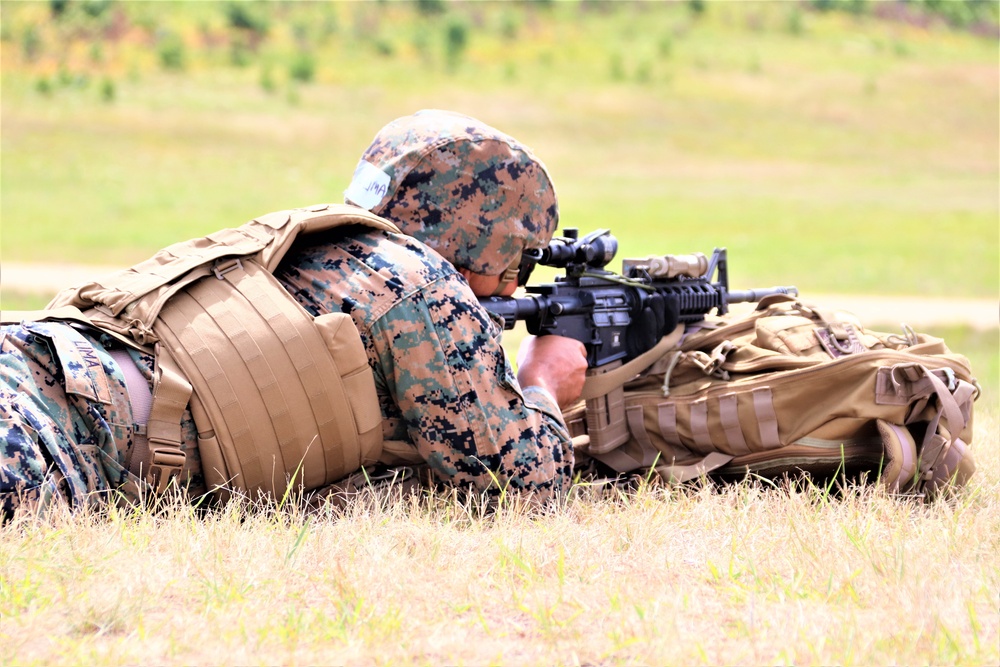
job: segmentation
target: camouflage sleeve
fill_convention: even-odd
[[[500,330],[469,292],[467,284],[456,274],[441,278],[401,300],[374,323],[367,334],[379,361],[375,379],[397,403],[410,439],[439,479],[496,493],[505,488],[531,492],[537,501],[560,497],[568,491],[574,462],[571,441],[556,404],[546,391],[536,386],[521,390],[499,341]]]

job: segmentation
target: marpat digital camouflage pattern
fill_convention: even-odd
[[[340,233],[304,237],[275,274],[296,299],[314,315],[335,310],[349,313],[359,328],[375,377],[383,418],[396,427],[387,437],[412,443],[439,481],[497,493],[503,488],[528,492],[538,501],[561,498],[570,486],[573,468],[572,444],[554,400],[540,388],[520,388],[499,343],[501,329],[482,308],[466,282],[447,261],[410,237],[352,227]],[[76,507],[98,505],[112,497],[135,503],[143,492],[144,483],[126,469],[133,442],[132,416],[124,376],[107,349],[115,342],[106,335],[55,322],[31,322],[0,327],[0,510],[6,518],[20,506],[39,512],[57,502]],[[206,493],[191,412],[185,410],[181,426],[186,461],[180,479],[190,498]],[[153,357],[129,350],[141,374],[151,386]]]
[[[524,249],[545,247],[558,226],[558,210],[555,189],[543,163],[516,139],[471,117],[447,111],[425,110],[390,122],[378,133],[363,155],[345,199],[393,221],[401,230],[425,243],[457,266],[484,275],[497,276],[517,260]],[[367,179],[373,167],[386,174],[386,178]]]
[[[143,493],[150,493],[143,482],[127,471],[127,458],[133,442],[132,412],[122,371],[106,350],[113,342],[107,335],[96,333],[86,334],[69,325],[55,322],[30,322],[0,327],[0,518],[8,518],[19,506],[37,513],[62,502],[74,507],[97,506],[115,494],[125,502],[137,502]],[[187,411],[182,427],[188,459],[183,477],[190,480],[189,493],[204,493],[193,423]],[[152,375],[152,358],[135,352],[134,357],[147,381]]]
[[[126,454],[132,439],[131,413],[122,372],[99,343],[64,324],[43,322],[3,326],[0,333],[0,506],[6,518],[21,504],[40,512],[55,502],[79,506],[95,506],[130,479],[138,483],[125,469]]]
[[[501,487],[528,492],[539,501],[562,497],[570,487],[573,465],[571,441],[556,403],[543,389],[520,387],[499,343],[500,328],[483,309],[462,276],[444,259],[410,237],[385,232],[352,229],[302,238],[274,274],[312,315],[340,311],[351,315],[361,335],[374,374],[383,417],[397,426],[387,437],[412,443],[440,481],[498,494]]]

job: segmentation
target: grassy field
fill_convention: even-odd
[[[384,122],[423,107],[454,108],[481,117],[531,144],[548,164],[559,189],[563,224],[583,231],[607,227],[620,239],[620,257],[729,248],[733,288],[794,284],[804,293],[862,293],[989,298],[1000,297],[1000,100],[996,41],[934,25],[928,28],[841,13],[806,12],[799,4],[772,2],[714,3],[697,15],[681,3],[601,6],[573,3],[544,6],[480,3],[425,17],[410,4],[289,4],[271,13],[268,40],[240,66],[234,65],[224,3],[128,3],[131,25],[116,41],[81,38],[94,20],[78,12],[53,25],[46,2],[3,5],[0,261],[124,264],[140,261],[162,246],[278,209],[340,199],[358,156]],[[997,385],[997,333],[956,332],[987,377],[986,384]],[[443,35],[453,23],[466,27],[468,43],[458,64],[448,65]],[[162,67],[164,35],[179,35],[186,50],[183,70]],[[288,73],[303,40],[317,65],[311,81],[296,81]],[[40,307],[49,296],[17,293],[0,282],[0,299],[7,308]],[[24,43],[33,26],[41,45],[31,59]],[[102,96],[102,82],[113,82],[113,99]]]
[[[102,13],[72,1],[60,22],[50,21],[52,3],[0,3],[0,262],[132,263],[171,242],[231,226],[264,212],[339,198],[363,149],[384,122],[423,107],[450,108],[478,116],[532,145],[554,174],[565,226],[610,228],[621,240],[620,257],[729,247],[733,287],[796,284],[805,292],[1000,298],[1000,84],[996,40],[939,25],[814,10],[793,2],[710,2],[700,14],[687,3],[469,3],[426,14],[401,3],[249,3],[269,21],[267,39],[254,51],[223,3],[113,3]],[[373,498],[311,516],[293,508],[251,512],[237,506],[204,516],[183,505],[19,521],[0,528],[0,664],[844,664],[997,664],[1000,660],[1000,479],[998,331],[937,330],[972,359],[986,391],[977,405],[976,477],[956,498],[926,504],[866,489],[790,491],[746,484],[722,489],[648,487],[628,496],[579,488],[565,509],[535,517],[512,505],[488,516],[450,497]],[[0,268],[3,308],[37,305],[42,298],[4,288]]]
[[[452,19],[418,16],[411,5],[310,5],[315,25],[335,25],[328,38],[311,37],[316,69],[311,82],[298,82],[284,73],[296,40],[297,15],[274,18],[267,44],[247,67],[228,66],[222,46],[224,18],[220,3],[140,4],[152,33],[135,28],[115,44],[106,43],[98,63],[84,44],[53,45],[60,33],[37,30],[48,50],[28,61],[22,34],[47,9],[44,3],[5,3],[2,94],[2,260],[118,263],[138,261],[159,247],[273,210],[339,199],[360,154],[383,123],[423,107],[453,108],[482,118],[531,144],[548,164],[560,193],[563,223],[584,230],[608,227],[621,239],[621,256],[730,248],[733,282],[742,285],[796,284],[808,291],[998,297],[998,89],[996,41],[938,27],[929,29],[836,13],[804,13],[791,3],[710,3],[704,15],[694,15],[683,5],[630,4],[617,11],[585,10],[590,5],[557,4],[548,10],[492,3],[466,5],[467,46],[457,64],[447,67],[438,38]],[[157,34],[184,36],[188,63],[181,72],[157,67]],[[111,81],[116,93],[109,102],[100,94],[101,81]],[[260,82],[271,71],[271,88]]]
[[[512,505],[486,517],[477,508],[443,495],[406,500],[374,496],[357,500],[349,508],[307,515],[293,509],[248,512],[236,505],[204,517],[183,504],[169,505],[161,512],[111,511],[109,516],[58,514],[45,521],[25,520],[0,528],[0,661],[4,664],[149,664],[554,665],[887,664],[996,665],[1000,659],[1000,567],[1000,477],[996,411],[979,421],[979,470],[969,486],[952,500],[929,503],[891,497],[870,488],[853,488],[836,498],[821,487],[797,491],[746,484],[721,489],[644,487],[629,496],[578,488],[565,509],[535,517]]]

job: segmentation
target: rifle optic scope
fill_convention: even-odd
[[[525,254],[541,265],[561,268],[572,267],[582,270],[588,268],[601,269],[612,261],[618,249],[617,239],[607,229],[600,229],[590,233],[582,239],[578,239],[578,228],[568,228],[564,230],[565,236],[553,238],[546,248],[526,250]]]

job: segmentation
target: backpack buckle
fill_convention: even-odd
[[[735,347],[733,343],[728,340],[724,340],[719,344],[709,353],[698,351],[693,352],[690,356],[691,361],[707,376],[714,376],[724,380],[729,380],[729,375],[727,371],[722,368],[729,354]]]
[[[950,367],[944,367],[941,369],[945,376],[946,386],[949,392],[954,392],[958,386],[958,382],[954,370]]]
[[[153,486],[157,494],[162,494],[167,488],[172,480],[180,475],[185,461],[185,454],[172,443],[162,443],[168,446],[154,446],[154,440],[150,438],[150,463],[146,481]]]
[[[213,271],[218,280],[224,280],[224,275],[234,270],[238,269],[242,270],[243,266],[240,258],[230,258],[226,260],[221,259],[216,261],[213,266]]]
[[[815,336],[829,356],[833,359],[837,359],[842,356],[867,352],[868,351],[860,341],[858,333],[852,325],[848,323],[835,322],[814,329]]]

